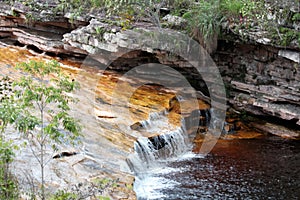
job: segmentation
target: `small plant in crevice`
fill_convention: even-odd
[[[300,21],[300,13],[295,13],[292,18],[292,21]]]
[[[280,39],[280,44],[284,46],[288,46],[293,40],[298,40],[299,43],[300,41],[300,32],[299,32],[295,30],[283,27],[280,27],[279,30],[279,34],[278,32]]]
[[[98,177],[93,179],[92,178],[91,182],[79,183],[65,190],[59,190],[54,194],[51,196],[50,200],[65,199],[71,200],[90,199],[110,199],[109,197],[111,192],[115,193],[117,191],[125,192],[128,191],[133,190],[128,188],[123,184],[118,182],[119,181],[114,179],[108,178],[100,178]]]
[[[109,197],[99,196],[96,198],[99,200],[110,200],[110,198]]]
[[[118,186],[117,184],[117,180],[113,180],[109,178],[105,178],[101,179],[98,178],[93,181],[93,182],[96,186],[98,188],[102,190],[108,189],[110,188],[114,188]]]
[[[125,19],[120,21],[120,26],[122,27],[122,31],[123,30],[131,29],[132,28],[131,23],[132,22],[128,19]]]
[[[99,26],[95,28],[96,33],[99,37],[100,36],[101,39],[106,31],[103,27],[99,27]]]
[[[25,16],[26,17],[25,21],[27,25],[29,25],[35,21],[39,20],[38,19],[34,14],[35,13],[29,12],[27,12]]]
[[[51,198],[50,196],[50,200],[75,200],[80,199],[77,197],[79,196],[75,194],[70,192],[67,192],[63,190],[58,190],[54,195],[53,194]]]

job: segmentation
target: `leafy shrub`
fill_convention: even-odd
[[[14,155],[15,155],[13,149],[14,151],[15,147],[11,142],[6,142],[2,140],[4,139],[0,139],[0,199],[10,200],[17,199],[19,195],[18,186],[17,182],[13,175],[11,174],[10,169],[10,164],[12,163]]]
[[[188,21],[188,30],[191,35],[196,39],[210,52],[214,51],[216,43],[216,39],[220,31],[220,27],[223,20],[220,10],[218,1],[211,1],[201,0],[196,4],[194,4],[190,10],[182,16]]]

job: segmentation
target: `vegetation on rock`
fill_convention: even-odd
[[[5,102],[0,105],[0,112],[3,114],[1,118],[4,125],[13,124],[16,130],[28,138],[29,144],[33,154],[40,166],[41,170],[41,198],[46,199],[45,186],[45,167],[52,156],[48,157],[46,151],[47,147],[52,146],[53,150],[57,151],[57,144],[63,143],[68,144],[74,144],[79,136],[81,128],[78,121],[69,115],[70,107],[70,103],[75,101],[69,93],[78,88],[78,83],[72,80],[62,72],[57,61],[45,62],[31,61],[27,63],[21,63],[16,67],[29,75],[22,77],[13,84],[15,88],[14,94]]]
[[[166,10],[173,15],[187,19],[188,26],[182,27],[182,31],[186,31],[203,45],[214,49],[213,44],[219,35],[220,30],[224,31],[228,30],[239,36],[243,40],[250,40],[259,41],[267,37],[267,43],[284,46],[288,46],[292,43],[299,43],[299,31],[292,26],[299,26],[299,9],[294,11],[291,7],[283,6],[281,2],[277,1],[241,0],[195,0],[191,1],[185,0],[121,0],[88,0],[84,1],[78,0],[62,0],[44,1],[47,3],[42,3],[36,0],[18,0],[14,2],[8,1],[11,5],[20,6],[20,3],[28,9],[30,9],[26,11],[27,21],[40,20],[39,14],[42,9],[44,14],[49,11],[55,15],[67,15],[72,23],[79,19],[83,20],[84,16],[96,18],[101,13],[107,18],[113,17],[113,21],[124,21],[126,29],[131,28],[129,24],[135,21],[148,20],[156,26],[162,28],[162,19],[165,15],[164,11]],[[296,6],[300,4],[297,0],[289,0]],[[288,28],[290,31],[281,31],[282,28]],[[36,15],[33,11],[39,11]]]
[[[8,99],[9,97],[6,92],[6,96],[2,96],[0,100],[0,199],[6,199],[8,200],[17,198],[19,194],[18,184],[17,180],[12,173],[11,165],[14,159],[15,155],[14,151],[19,148],[15,145],[14,146],[12,141],[6,138],[5,131],[9,123],[12,123],[17,116],[17,114],[12,107]],[[1,96],[4,92],[11,91],[11,82],[8,77],[4,77],[1,81],[5,88],[1,88]],[[6,87],[9,85],[10,87]]]
[[[7,142],[2,138],[0,138],[0,199],[4,199],[9,200],[17,199],[19,194],[18,185],[17,179],[14,176],[11,172],[11,164],[13,161],[14,155],[15,157],[14,151],[17,147],[13,145],[11,141]]]

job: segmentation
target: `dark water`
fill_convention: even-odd
[[[300,199],[300,141],[293,141],[272,137],[273,138],[246,140],[234,140],[220,141],[211,153],[206,158],[196,157],[171,163],[169,167],[183,170],[159,175],[170,180],[178,182],[176,186],[159,191],[165,196],[158,198],[171,200],[180,199],[261,199]]]

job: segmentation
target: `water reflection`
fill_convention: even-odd
[[[164,199],[222,199],[299,199],[300,190],[300,148],[299,141],[290,141],[277,138],[265,138],[267,139],[247,140],[232,140],[220,141],[210,154],[206,158],[196,157],[188,160],[173,162],[170,167],[183,169],[179,172],[165,173],[164,178],[181,183],[175,187],[161,190],[166,195]]]

